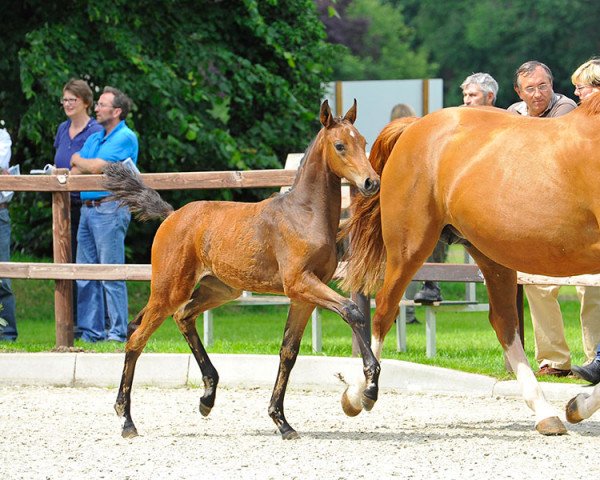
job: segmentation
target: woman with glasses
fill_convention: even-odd
[[[592,58],[577,68],[572,75],[571,80],[575,88],[574,94],[582,101],[594,93],[600,91],[600,58]]]
[[[93,93],[87,82],[77,79],[70,79],[63,88],[61,102],[67,120],[59,125],[54,142],[55,153],[54,164],[56,168],[71,168],[71,156],[80,151],[86,139],[92,134],[103,129],[90,115],[93,103]],[[81,202],[79,192],[71,192],[71,207],[70,211],[71,221],[71,243],[73,260],[75,258],[77,243],[77,233],[80,216]],[[73,294],[75,337],[79,336],[76,311],[77,300],[76,295],[76,289],[74,285]]]
[[[572,75],[571,80],[575,88],[574,94],[583,102],[592,95],[600,91],[600,58],[594,58],[589,60],[576,69]],[[577,376],[589,382],[594,385],[600,383],[600,343],[598,343],[595,350],[595,356],[590,362],[590,356],[588,351],[586,351],[587,363],[582,366],[572,366],[572,372]],[[600,287],[577,287],[583,289],[587,292],[592,291],[597,292],[597,297],[600,297]],[[596,310],[595,322],[600,324],[600,313]],[[600,342],[600,337],[595,339]]]

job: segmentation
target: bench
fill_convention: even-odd
[[[426,277],[437,277],[437,281],[461,281],[466,283],[465,300],[435,302],[431,304],[423,304],[415,303],[411,300],[403,299],[400,304],[400,311],[396,321],[396,348],[398,352],[407,352],[406,323],[406,307],[411,306],[423,306],[425,310],[426,342],[426,357],[431,358],[437,354],[436,343],[436,333],[437,321],[436,312],[441,311],[464,312],[474,312],[489,311],[489,305],[478,302],[476,298],[476,283],[483,283],[483,276],[466,250],[464,256],[466,269],[459,264],[452,267],[452,271],[448,270],[437,273],[432,271],[422,275],[421,270],[415,275],[415,280],[436,280],[432,278],[422,278]],[[440,268],[448,268],[451,264],[438,264]]]

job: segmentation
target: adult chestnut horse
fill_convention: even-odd
[[[157,231],[152,246],[152,270],[150,299],[147,304],[129,325],[124,368],[115,408],[119,416],[124,416],[123,437],[132,437],[138,435],[130,413],[130,395],[136,362],[149,338],[168,316],[172,316],[186,339],[202,372],[205,390],[200,400],[200,413],[206,417],[214,405],[218,376],[200,340],[195,324],[198,314],[239,297],[243,290],[287,295],[291,301],[280,353],[280,364],[268,412],[285,440],[299,437],[284,416],[284,397],[290,373],[295,363],[303,333],[310,315],[316,306],[336,312],[349,324],[358,340],[363,361],[366,386],[362,401],[365,410],[372,408],[378,393],[379,364],[368,345],[368,324],[356,305],[327,286],[336,268],[336,236],[340,218],[341,196],[341,177],[345,178],[364,195],[372,195],[379,191],[379,178],[368,162],[365,151],[365,139],[353,125],[356,118],[356,101],[343,118],[334,118],[326,100],[320,107],[320,120],[323,127],[307,149],[291,190],[258,203],[216,202],[201,201],[189,203],[175,212],[155,191],[145,186],[135,174],[118,164],[111,165],[106,171],[105,187],[119,200],[142,218],[166,218]]]
[[[553,276],[567,276],[600,271],[600,95],[593,95],[574,111],[560,118],[539,118],[521,117],[493,108],[447,108],[419,119],[397,120],[384,128],[371,149],[370,161],[381,177],[380,195],[366,199],[356,198],[355,213],[344,230],[352,239],[347,277],[344,287],[352,291],[376,292],[383,276],[383,284],[376,296],[377,307],[372,326],[372,349],[379,359],[385,337],[397,316],[399,302],[410,280],[429,255],[440,237],[464,244],[484,275],[489,295],[491,324],[516,376],[526,403],[535,413],[536,430],[545,435],[565,434],[566,430],[552,406],[547,402],[526,358],[518,333],[516,301],[517,271]],[[362,406],[353,393],[362,390],[361,384],[347,390],[345,409],[357,414]]]

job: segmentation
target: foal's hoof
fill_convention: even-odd
[[[122,431],[122,437],[125,438],[133,438],[138,436],[138,434],[137,430],[134,425],[129,427],[124,427]]]
[[[354,417],[361,413],[362,409],[361,407],[356,407],[352,404],[348,395],[348,388],[342,393],[341,401],[341,405],[343,410],[346,415],[350,417]]]
[[[548,436],[554,436],[563,435],[567,434],[567,430],[561,420],[557,416],[545,418],[536,425],[536,429],[540,434]]]
[[[282,439],[285,440],[295,440],[300,438],[300,435],[294,430],[292,429],[284,433],[282,433]]]
[[[364,395],[363,395],[361,400],[362,406],[365,411],[371,411],[376,401]]]
[[[567,403],[566,408],[566,418],[568,422],[573,424],[578,423],[584,420],[579,411],[578,402],[577,402],[581,397],[582,401],[588,395],[584,394],[580,394],[574,397]]]
[[[200,401],[200,402],[199,408],[201,415],[205,417],[209,415],[212,409],[213,408],[202,403],[202,401]]]

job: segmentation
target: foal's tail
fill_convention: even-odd
[[[142,221],[154,219],[164,220],[168,216],[174,211],[173,207],[161,198],[158,192],[146,186],[135,172],[124,166],[120,162],[109,163],[104,172],[105,179],[102,186],[111,193],[110,199],[119,201],[122,204],[128,206],[131,212],[135,214],[136,218]]]
[[[350,247],[344,258],[347,260],[345,275],[340,286],[347,291],[353,292],[374,293],[377,289],[383,277],[386,255],[382,234],[380,207],[380,195],[378,194],[368,197],[357,195],[352,200],[352,217],[342,226],[338,240],[350,237]],[[398,139],[408,125],[417,120],[414,116],[397,119],[389,123],[381,132],[374,143],[370,153],[369,160],[374,170],[380,175]]]

